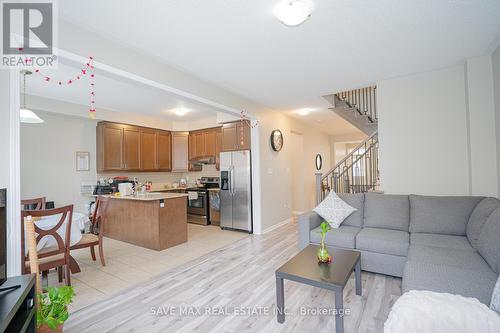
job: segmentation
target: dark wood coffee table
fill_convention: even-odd
[[[353,271],[355,272],[356,295],[361,295],[362,290],[361,285],[361,277],[360,252],[352,250],[346,250],[329,248],[328,250],[333,259],[332,263],[328,264],[320,264],[315,256],[319,246],[309,245],[277,270],[276,271],[277,314],[277,319],[279,323],[285,322],[284,301],[284,279],[286,279],[333,291],[335,294],[335,307],[337,311],[343,308],[343,290],[347,282]],[[343,332],[343,316],[336,315],[335,320],[336,332],[339,333]]]

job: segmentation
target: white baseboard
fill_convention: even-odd
[[[292,222],[293,221],[293,217],[291,217],[287,219],[278,223],[278,224],[273,225],[263,230],[261,234],[265,234],[283,226],[287,224]]]

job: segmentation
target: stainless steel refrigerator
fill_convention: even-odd
[[[221,218],[220,223],[221,228],[246,231],[250,233],[253,231],[252,218],[252,200],[251,177],[251,158],[249,149],[244,151],[224,152],[220,153],[220,180],[221,184],[220,197],[220,214]]]

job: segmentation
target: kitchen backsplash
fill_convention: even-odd
[[[203,165],[202,171],[196,172],[177,173],[167,172],[143,172],[137,173],[131,172],[111,173],[97,174],[97,181],[101,178],[112,178],[118,176],[126,176],[132,179],[136,176],[141,182],[148,181],[153,182],[153,187],[155,183],[173,183],[178,182],[182,178],[187,179],[188,183],[191,184],[195,183],[196,179],[203,177],[219,177],[219,171],[217,171],[215,165]]]

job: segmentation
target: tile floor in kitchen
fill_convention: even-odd
[[[71,281],[76,293],[74,300],[70,307],[70,312],[80,309],[133,286],[165,271],[218,249],[243,238],[250,237],[247,233],[222,230],[216,226],[204,226],[188,224],[188,242],[162,251],[151,250],[108,238],[104,238],[104,250],[106,262],[106,267],[101,265],[97,249],[96,253],[97,261],[92,261],[89,248],[72,251],[72,255],[80,265],[81,273],[71,274]],[[58,285],[56,273],[52,271],[49,275],[49,285]]]

